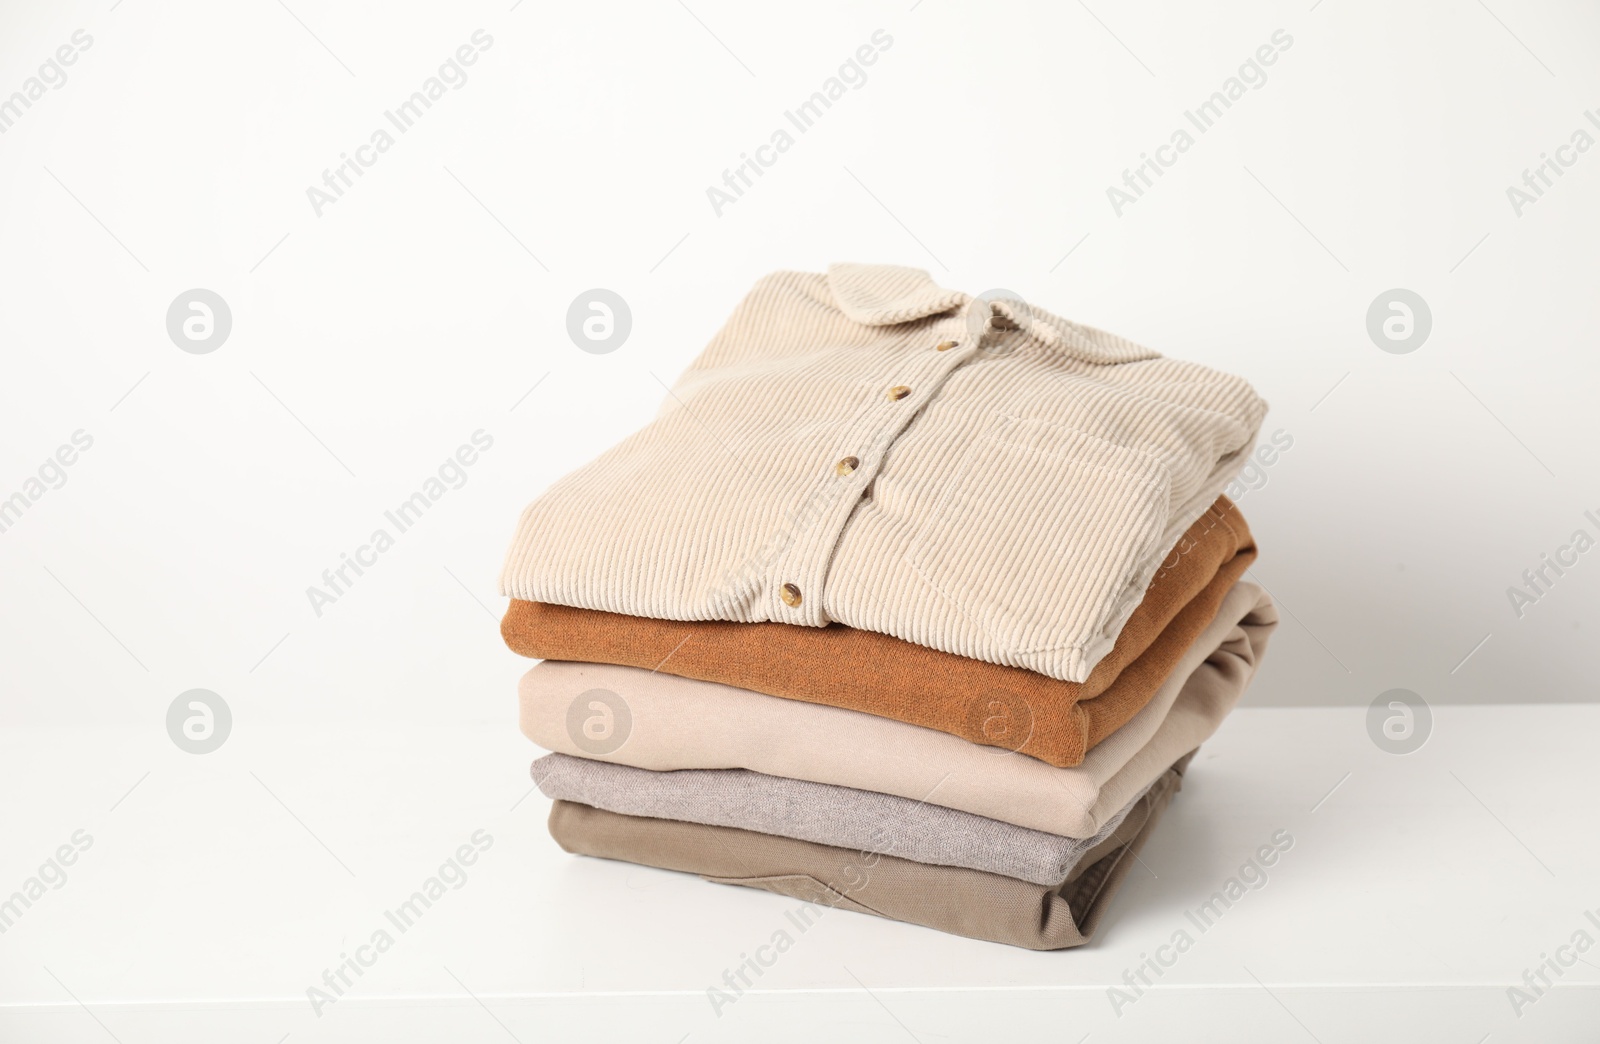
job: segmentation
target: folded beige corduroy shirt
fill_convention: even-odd
[[[503,569],[501,593],[514,598],[672,620],[776,621],[817,627],[835,621],[964,656],[1080,683],[1112,645],[1167,552],[1237,473],[1267,408],[1243,379],[1170,359],[1113,335],[1069,322],[1017,300],[942,289],[919,269],[834,264],[826,275],[782,272],[763,278],[672,389],[658,419],[550,488],[524,511]]]

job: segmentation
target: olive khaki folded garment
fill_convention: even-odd
[[[535,761],[530,772],[545,796],[627,815],[731,827],[842,848],[872,851],[921,863],[971,868],[1039,884],[1060,884],[1086,852],[1104,840],[1121,822],[1132,804],[1113,816],[1092,839],[1066,838],[906,798],[741,770],[681,770],[662,772],[551,753]]]
[[[993,664],[940,651],[883,634],[833,624],[824,628],[795,627],[780,623],[684,622],[631,616],[513,599],[502,622],[502,636],[513,651],[534,658],[620,664],[730,685],[776,696],[856,710],[945,732],[973,742],[1019,751],[1063,768],[1080,764],[1088,750],[1133,717],[1153,696],[1185,651],[1215,617],[1220,603],[1257,554],[1249,529],[1233,503],[1223,496],[1190,527],[1168,557],[1110,650],[1083,683],[1061,681],[1027,669]]]
[[[710,881],[759,888],[790,897],[920,925],[962,936],[1040,950],[1069,948],[1087,943],[1150,832],[1181,783],[1182,764],[1169,768],[1106,840],[1087,853],[1071,879],[1044,886],[967,868],[930,865],[868,851],[859,851],[726,827],[625,815],[565,801],[554,803],[548,825],[552,836],[566,851],[698,874]]]
[[[975,744],[941,732],[854,711],[780,699],[724,685],[615,665],[544,661],[520,680],[521,728],[528,737],[545,749],[656,770],[737,768],[900,796],[1067,837],[1091,837],[1182,755],[1202,744],[1236,703],[1253,674],[1278,619],[1269,597],[1256,585],[1241,581],[1226,596],[1216,617],[1184,655],[1153,698],[1136,716],[1091,751],[1079,768],[1057,768],[1033,758]]]

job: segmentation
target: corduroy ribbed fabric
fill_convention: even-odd
[[[771,695],[855,710],[946,732],[976,743],[1017,751],[1063,768],[1080,764],[1088,750],[1133,717],[1151,698],[1193,641],[1215,617],[1220,603],[1257,554],[1248,528],[1234,504],[1223,496],[1189,528],[1165,561],[1114,645],[1083,683],[1065,682],[1030,671],[956,656],[878,633],[833,624],[819,629],[773,623],[687,622],[650,619],[513,599],[502,621],[502,635],[513,651],[536,658],[622,664],[730,685]]]
[[[781,699],[727,686],[614,665],[543,661],[525,674],[519,685],[522,731],[547,750],[657,770],[742,768],[768,774],[896,795],[1067,837],[1091,837],[1168,767],[1211,735],[1241,696],[1259,663],[1278,618],[1271,601],[1258,586],[1241,580],[1226,597],[1216,619],[1194,643],[1152,699],[1135,717],[1092,750],[1078,768],[1056,768],[1034,758],[974,744],[941,732],[854,711]],[[597,703],[610,717],[592,711]]]
[[[964,867],[1040,884],[1060,884],[1086,852],[1110,835],[1142,793],[1088,838],[1068,838],[897,796],[739,770],[681,770],[660,772],[561,754],[549,754],[533,762],[530,774],[547,797],[629,815],[731,827],[843,848],[872,851],[927,864]]]
[[[923,864],[870,850],[852,850],[731,828],[624,815],[566,801],[554,802],[549,820],[549,832],[565,851],[697,874],[713,882],[753,887],[814,903],[921,925],[961,936],[1039,950],[1064,949],[1086,943],[1168,803],[1180,787],[1184,760],[1166,771],[1106,839],[1089,850],[1065,881],[1042,885],[966,868]]]
[[[762,279],[672,389],[658,419],[550,488],[524,511],[502,570],[501,593],[518,599],[670,620],[770,621],[819,627],[833,621],[958,655],[1081,683],[1110,648],[1170,548],[1237,473],[1267,408],[1243,380],[1157,353],[1010,299],[990,300],[940,288],[918,269],[835,264],[826,275],[783,272]]]

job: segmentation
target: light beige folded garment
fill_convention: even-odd
[[[719,684],[613,665],[544,661],[525,674],[520,684],[522,731],[537,744],[553,751],[651,769],[736,768],[901,796],[1068,837],[1090,837],[1172,765],[1211,736],[1249,683],[1279,617],[1270,599],[1258,585],[1240,581],[1227,595],[1218,614],[1144,710],[1092,750],[1078,768],[1058,768],[1029,757],[971,743],[952,735],[863,713],[773,697]]]

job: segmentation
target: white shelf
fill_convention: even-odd
[[[819,1041],[1050,1039],[1320,1040],[1593,1041],[1600,1032],[1600,945],[1518,1016],[1506,990],[1581,928],[1600,941],[1600,850],[1592,766],[1600,729],[1600,706],[1435,707],[1433,736],[1417,754],[1392,757],[1370,743],[1360,709],[1240,709],[1205,748],[1089,948],[1034,954],[835,910],[802,936],[783,915],[796,901],[681,875],[565,855],[543,831],[548,802],[530,788],[526,768],[536,752],[509,723],[470,728],[271,728],[240,721],[222,749],[203,757],[180,753],[160,730],[12,730],[0,739],[4,850],[0,886],[9,894],[79,828],[94,844],[0,939],[0,1039],[8,1041],[161,1041],[506,1040]],[[1269,875],[1202,934],[1187,916],[1280,827],[1296,839]],[[494,839],[466,876],[403,934],[384,918],[480,828]],[[716,1015],[705,992],[749,952],[786,926],[796,941],[752,991]],[[381,927],[395,943],[319,1018],[305,991]],[[1137,1002],[1116,1013],[1106,990],[1182,928],[1195,943]]]

